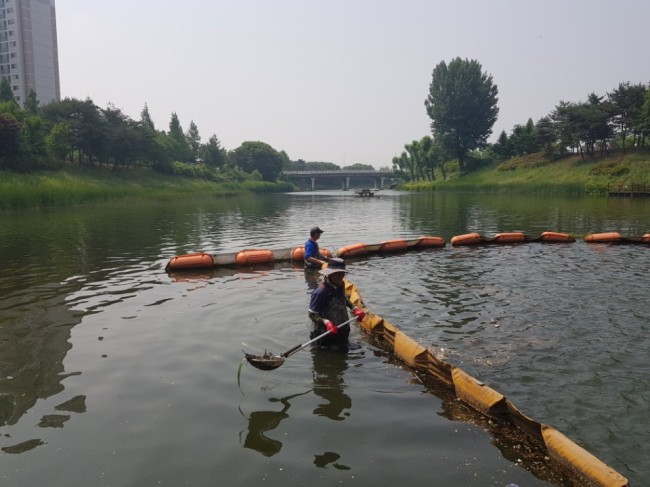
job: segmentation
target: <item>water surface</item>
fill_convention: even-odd
[[[393,485],[407,478],[412,485],[504,486],[510,483],[531,486],[551,485],[526,470],[525,459],[516,458],[517,445],[502,446],[478,424],[465,422],[454,403],[433,395],[354,327],[352,338],[361,348],[348,355],[302,350],[273,373],[245,367],[237,384],[241,350],[281,352],[307,339],[306,310],[310,289],[302,268],[288,264],[252,269],[218,269],[200,273],[168,275],[163,268],[172,255],[200,250],[226,253],[245,248],[284,248],[302,244],[315,223],[325,230],[320,245],[334,250],[351,243],[434,235],[449,238],[472,230],[488,236],[500,231],[522,231],[533,236],[547,230],[577,233],[616,231],[631,237],[648,232],[648,202],[628,200],[382,192],[378,198],[358,198],[340,191],[216,199],[203,204],[2,213],[0,241],[0,481],[7,486],[42,485],[214,485],[249,485],[263,481],[268,485]],[[650,465],[641,446],[650,440],[647,287],[650,248],[637,245],[588,245],[580,240],[573,244],[535,244],[438,249],[351,260],[351,277],[369,308],[448,360],[503,393],[527,415],[556,428],[640,486],[648,476]]]

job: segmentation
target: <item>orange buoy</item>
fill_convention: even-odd
[[[445,243],[444,239],[440,237],[430,236],[422,236],[415,245],[416,248],[439,247],[444,247]]]
[[[540,236],[540,240],[543,242],[575,242],[575,238],[571,237],[569,234],[556,232],[543,232]]]
[[[235,260],[237,265],[246,265],[265,264],[270,263],[274,261],[274,255],[271,250],[255,249],[250,250],[244,250],[238,253]]]
[[[471,245],[477,244],[481,242],[481,235],[477,233],[468,233],[470,234],[465,234],[452,237],[451,242],[452,246]]]
[[[408,246],[406,240],[395,239],[397,240],[392,240],[382,241],[380,244],[379,252],[396,252],[403,251],[407,250]]]
[[[524,242],[526,238],[524,234],[520,232],[512,232],[508,233],[499,233],[495,235],[494,240],[495,243],[515,243]]]
[[[339,249],[337,253],[339,257],[349,256],[350,257],[360,255],[364,255],[368,252],[366,243],[358,243],[352,245],[346,246]]]
[[[646,243],[650,244],[650,233],[643,235],[641,241],[642,243]]]
[[[292,250],[291,255],[291,259],[297,261],[299,261],[304,260],[305,250],[304,246],[300,246],[302,247],[297,247]]]
[[[622,240],[622,236],[617,232],[605,232],[607,233],[590,234],[585,237],[585,241],[591,243],[605,243],[618,242]]]
[[[167,265],[167,269],[178,270],[186,269],[209,268],[214,266],[213,258],[210,254],[204,253],[191,253],[172,257]]]
[[[295,261],[299,261],[304,260],[305,250],[304,246],[300,246],[302,247],[297,247],[292,250],[291,255],[291,259]],[[330,250],[324,248],[319,250],[321,255],[328,258],[332,258],[332,254]]]

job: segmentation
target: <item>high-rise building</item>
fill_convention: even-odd
[[[52,101],[60,101],[59,69],[55,9],[55,0],[0,0],[0,76],[9,79],[15,98],[19,103],[24,104],[30,92],[34,91],[41,106]]]

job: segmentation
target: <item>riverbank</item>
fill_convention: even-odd
[[[107,167],[93,167],[91,168],[72,168],[60,171],[20,174],[4,171],[0,172],[0,210],[6,210],[32,208],[67,207],[82,205],[144,205],[164,201],[221,196],[247,192],[268,192],[291,191],[294,187],[286,182],[273,183],[261,181],[250,181],[219,183],[203,180],[162,174],[146,169],[133,169],[113,171]]]
[[[550,162],[542,153],[514,158],[504,162],[487,164],[479,169],[460,176],[452,170],[448,172],[447,179],[443,180],[440,174],[436,174],[437,179],[433,181],[421,181],[402,184],[401,189],[415,191],[437,190],[491,193],[548,194],[596,194],[607,195],[608,185],[620,183],[629,184],[650,183],[650,150],[640,150],[624,154],[617,154],[593,159],[574,156]]]

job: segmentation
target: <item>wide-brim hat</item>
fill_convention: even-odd
[[[319,270],[319,273],[325,276],[328,276],[335,273],[340,272],[346,274],[350,272],[346,268],[346,264],[344,260],[340,258],[333,258],[328,261],[326,268]]]

